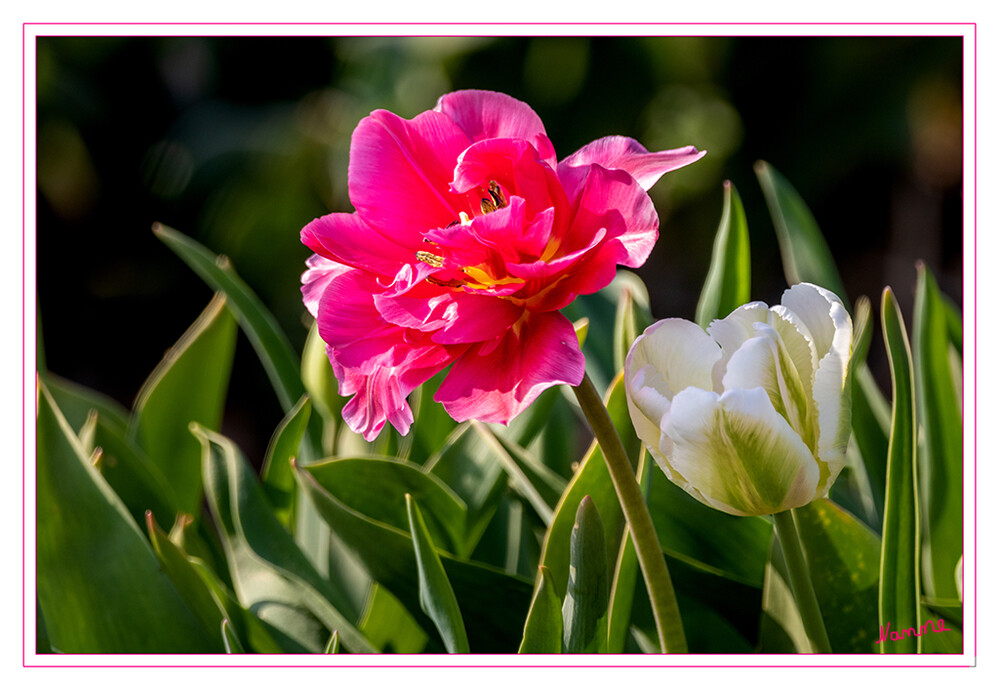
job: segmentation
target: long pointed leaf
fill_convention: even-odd
[[[798,193],[785,178],[766,162],[760,160],[754,168],[768,204],[776,231],[786,278],[789,286],[801,282],[809,282],[826,288],[840,296],[844,304],[850,304],[830,250],[811,212]]]
[[[909,345],[900,311],[890,288],[885,288],[882,305],[882,326],[891,369],[893,395],[891,436],[889,445],[884,524],[882,532],[882,545],[879,599],[880,615],[879,625],[902,634],[910,628],[918,630],[921,594],[918,553],[920,534],[916,472],[916,423],[915,402],[912,388],[913,368]],[[880,645],[880,653],[914,653],[919,651],[920,637],[908,635],[898,640],[887,640]]]
[[[38,381],[37,454],[37,563],[38,597],[52,648],[66,653],[190,653],[218,651],[218,645],[209,638],[168,577],[161,571],[159,562],[119,498],[97,472],[43,382]]]
[[[525,624],[524,635],[518,654],[556,654],[562,652],[563,627],[562,602],[555,590],[550,573],[546,567],[540,566],[535,592]]]
[[[410,494],[405,494],[405,500],[416,557],[419,580],[419,597],[421,608],[433,621],[449,653],[466,653],[470,651],[464,624],[456,597],[432,542],[417,504]]]
[[[919,266],[914,309],[913,348],[917,410],[924,441],[919,467],[919,482],[923,520],[922,571],[924,591],[931,597],[956,599],[958,595],[953,572],[963,551],[963,448],[961,406],[951,378],[947,311],[932,273],[925,266]]]
[[[563,607],[563,639],[565,651],[569,653],[598,653],[606,651],[606,622],[608,603],[608,576],[604,530],[599,513],[590,497],[585,495],[579,505],[571,535],[570,558],[570,575]]]
[[[236,341],[236,322],[225,308],[226,297],[217,292],[208,307],[167,353],[140,390],[129,426],[129,435],[145,452],[151,461],[169,481],[179,499],[181,509],[188,514],[198,513],[202,497],[200,444],[188,432],[188,424],[195,422],[210,428],[218,428],[221,421]]]
[[[751,291],[751,267],[748,226],[740,197],[735,187],[729,180],[724,185],[724,201],[722,217],[715,237],[710,267],[697,305],[696,322],[705,329],[713,319],[724,318],[736,308],[750,301]]]

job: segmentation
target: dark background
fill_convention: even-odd
[[[795,185],[816,216],[836,258],[851,300],[866,294],[876,301],[884,285],[892,285],[910,322],[916,259],[925,261],[951,299],[962,303],[962,46],[960,37],[837,38],[591,37],[470,38],[44,37],[37,40],[38,90],[38,302],[48,369],[110,395],[129,407],[147,374],[207,304],[211,291],[150,232],[153,222],[162,222],[231,257],[237,270],[273,311],[297,349],[302,349],[308,321],[300,300],[299,279],[309,252],[298,242],[300,227],[321,214],[352,210],[346,191],[347,154],[352,127],[371,110],[381,107],[411,118],[451,89],[482,88],[504,91],[530,104],[540,115],[561,159],[598,136],[631,135],[653,150],[694,144],[709,154],[693,166],[665,176],[651,192],[661,218],[661,240],[640,274],[649,286],[655,317],[693,317],[721,210],[723,180],[732,179],[745,204],[751,232],[754,298],[777,303],[785,286],[773,228],[752,169],[755,160],[768,160]],[[251,347],[241,334],[223,429],[257,462],[282,413]],[[883,354],[875,339],[871,364],[884,386]]]

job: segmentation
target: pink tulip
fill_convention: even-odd
[[[540,119],[529,106],[501,93],[469,90],[441,96],[435,108],[408,120],[380,109],[361,121],[352,135],[348,173],[349,194],[356,213],[333,213],[314,220],[301,231],[302,242],[315,252],[302,278],[304,303],[316,319],[343,396],[353,396],[342,412],[350,428],[372,441],[387,421],[405,435],[414,419],[406,395],[436,373],[452,366],[435,397],[454,419],[507,423],[546,389],[559,383],[579,385],[585,364],[571,323],[558,312],[578,295],[596,292],[613,280],[617,264],[635,268],[645,262],[658,236],[658,217],[646,191],[665,173],[689,164],[705,154],[693,147],[650,153],[629,137],[608,137],[594,141],[559,163]]]

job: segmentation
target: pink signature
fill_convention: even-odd
[[[920,627],[918,631],[911,627],[905,629],[900,632],[894,631],[889,631],[891,623],[890,621],[884,626],[879,626],[879,633],[880,637],[876,644],[889,640],[897,641],[910,636],[918,637],[931,632],[937,633],[951,630],[945,627],[944,619],[938,619],[935,625],[932,619],[928,619],[926,623]]]

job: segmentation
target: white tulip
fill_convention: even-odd
[[[786,290],[778,307],[756,302],[739,307],[724,319],[713,321],[706,331],[684,319],[665,319],[649,327],[634,343],[625,362],[625,383],[630,414],[638,435],[668,478],[701,502],[733,515],[764,515],[802,506],[825,495],[843,467],[850,430],[849,364],[852,351],[852,319],[835,293],[803,282]]]

